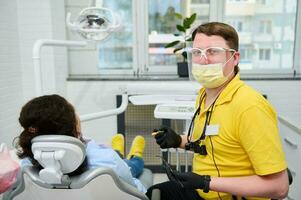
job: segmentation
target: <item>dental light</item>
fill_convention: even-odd
[[[66,23],[67,25],[71,30],[76,32],[84,38],[88,40],[101,41],[107,39],[111,34],[111,33],[119,30],[121,26],[120,27],[119,19],[118,15],[115,14],[109,9],[101,7],[90,7],[83,9],[79,14],[76,19],[72,24],[70,20],[71,16],[71,13],[68,13],[66,19]]]
[[[121,28],[119,21],[120,18],[110,10],[106,8],[100,7],[89,7],[82,10],[77,17],[75,21],[71,24],[71,14],[67,13],[66,22],[67,27],[76,32],[80,34],[84,39],[92,41],[102,41],[108,38],[112,33],[120,30]],[[36,96],[40,96],[44,94],[42,82],[41,69],[41,64],[40,60],[42,47],[47,46],[79,47],[84,47],[88,45],[87,41],[77,41],[44,39],[40,39],[35,42],[33,49],[33,57],[35,77]],[[118,108],[99,112],[84,115],[80,116],[81,121],[87,121],[109,116],[116,115],[122,113],[126,108],[128,104],[128,98],[127,94],[123,90],[122,99],[122,104]],[[91,2],[95,4],[94,0]]]

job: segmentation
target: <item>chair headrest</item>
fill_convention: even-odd
[[[32,139],[32,151],[34,155],[35,160],[37,160],[44,169],[40,171],[40,178],[41,178],[50,183],[57,184],[61,184],[63,174],[66,174],[72,172],[78,168],[85,158],[85,145],[78,139],[74,137],[62,135],[42,135],[36,137]]]

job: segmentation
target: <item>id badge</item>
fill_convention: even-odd
[[[219,125],[208,125],[206,129],[206,133],[205,134],[209,136],[216,135],[218,135],[219,129]]]

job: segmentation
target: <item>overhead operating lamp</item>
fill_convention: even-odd
[[[41,63],[40,59],[41,55],[41,50],[43,46],[81,47],[87,46],[87,41],[98,42],[108,39],[111,34],[115,32],[120,30],[120,25],[118,15],[112,12],[110,9],[102,7],[89,7],[85,8],[79,13],[74,22],[71,23],[71,15],[69,12],[66,17],[66,24],[68,28],[74,32],[78,33],[85,41],[56,40],[50,39],[40,39],[35,42],[33,48],[33,59],[35,79],[35,92],[36,96],[40,96],[44,94],[42,82],[41,69]],[[81,121],[86,121],[108,116],[116,115],[122,113],[126,108],[128,104],[128,98],[127,94],[123,90],[122,99],[122,104],[118,108],[105,111],[88,114],[80,116]]]
[[[74,22],[71,22],[71,13],[68,13],[66,19],[66,24],[69,29],[77,33],[85,39],[89,40],[98,41],[102,41],[106,39],[110,36],[112,32],[116,32],[121,28],[118,15],[114,13],[109,9],[101,7],[89,7],[84,9],[79,13]]]

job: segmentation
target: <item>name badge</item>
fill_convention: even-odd
[[[211,135],[218,135],[219,127],[219,125],[208,125],[206,129],[206,133],[205,134],[210,136]]]

